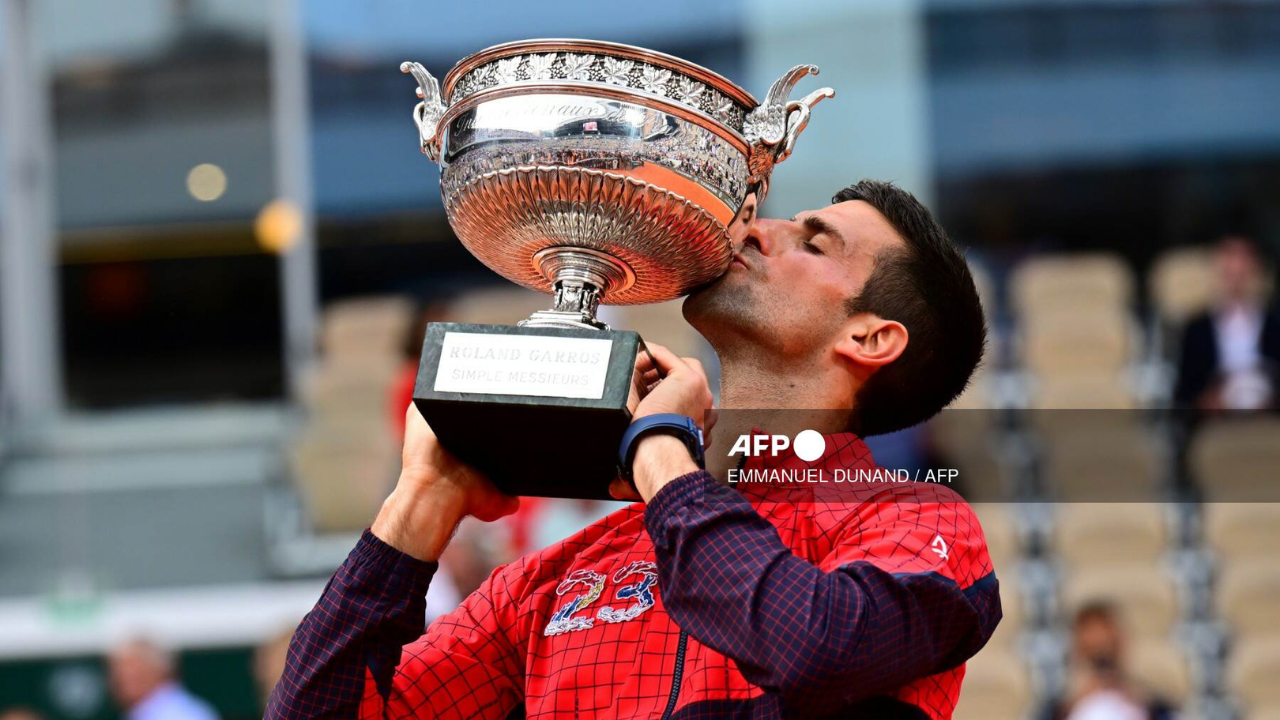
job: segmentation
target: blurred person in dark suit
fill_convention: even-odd
[[[1176,407],[1212,412],[1226,410],[1253,410],[1278,407],[1277,391],[1280,387],[1280,316],[1267,307],[1266,266],[1254,241],[1244,236],[1228,235],[1219,240],[1215,252],[1217,282],[1215,307],[1189,322],[1184,332],[1174,398]]]
[[[209,704],[188,692],[179,684],[175,657],[168,651],[147,640],[133,639],[117,647],[108,656],[109,683],[112,694],[127,720],[218,720],[218,715]]]
[[[1040,720],[1174,720],[1177,716],[1175,709],[1146,689],[1129,676],[1125,664],[1126,637],[1116,607],[1105,600],[1086,603],[1077,611],[1072,628],[1072,673],[1067,698],[1050,704]]]

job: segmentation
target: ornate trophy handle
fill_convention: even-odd
[[[439,162],[438,124],[446,109],[442,99],[438,82],[420,63],[407,61],[400,64],[401,72],[413,75],[418,84],[416,95],[423,100],[415,106],[413,113],[414,122],[419,131],[421,151],[433,162]]]
[[[808,124],[812,107],[824,99],[834,97],[834,90],[829,87],[821,88],[796,101],[789,101],[789,95],[800,79],[807,75],[818,75],[820,69],[815,65],[797,65],[773,83],[763,102],[744,118],[743,134],[751,146],[749,161],[752,182],[759,185],[758,201],[763,202],[773,166],[787,159],[792,153],[796,139]]]
[[[796,139],[806,127],[810,119],[811,109],[824,99],[834,97],[834,89],[825,87],[808,94],[802,100],[789,102],[787,106],[788,113],[787,126],[784,139],[777,152],[775,164],[785,161],[792,153]]]

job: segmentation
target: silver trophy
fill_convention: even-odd
[[[796,100],[788,99],[796,82],[819,68],[799,64],[773,83],[762,103],[725,77],[679,58],[636,47],[596,41],[553,39],[505,43],[473,54],[452,67],[442,86],[417,62],[400,65],[417,80],[419,102],[413,112],[423,154],[440,165],[443,203],[454,232],[473,255],[510,282],[554,295],[553,305],[512,327],[435,323],[429,325],[414,400],[447,449],[483,470],[502,488],[511,493],[568,497],[604,497],[614,473],[616,446],[631,418],[627,407],[636,355],[644,346],[636,333],[613,330],[595,318],[599,304],[640,304],[674,300],[726,272],[734,252],[728,229],[752,196],[763,202],[773,165],[788,158],[815,105],[835,92],[824,87]]]

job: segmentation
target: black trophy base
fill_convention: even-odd
[[[501,491],[512,495],[572,498],[609,499],[608,486],[617,475],[617,449],[631,418],[627,404],[633,381],[635,359],[643,343],[636,332],[480,325],[459,323],[432,323],[428,326],[414,393],[414,402],[445,448],[460,459],[485,473]]]

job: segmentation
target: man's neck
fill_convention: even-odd
[[[812,429],[827,435],[846,429],[853,390],[846,392],[840,378],[827,376],[819,370],[821,363],[774,363],[772,359],[736,358],[730,353],[721,353],[721,387],[718,417],[706,458],[708,471],[721,480],[727,477],[727,470],[736,464],[737,456],[729,457],[729,451],[740,436],[749,434],[757,428],[769,433],[793,436],[801,430]]]
[[[739,358],[730,353],[720,353],[721,381],[720,408],[729,410],[788,409],[794,410],[835,408],[845,404],[845,397],[838,397],[837,383],[825,374],[819,361],[804,362],[790,361],[758,356]]]

